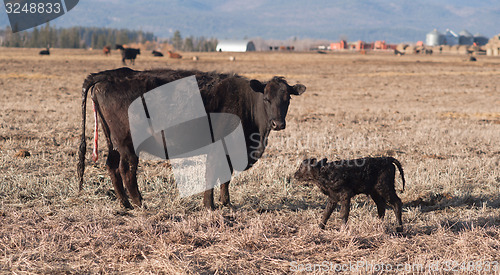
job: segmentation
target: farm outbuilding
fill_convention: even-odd
[[[238,52],[255,51],[256,49],[254,44],[252,41],[244,40],[222,40],[217,44],[216,51],[223,52]]]
[[[488,55],[499,56],[500,54],[500,34],[498,34],[490,39],[488,43],[488,44],[485,45],[486,49],[486,54]]]

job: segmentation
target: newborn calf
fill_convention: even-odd
[[[375,158],[364,158],[352,160],[342,160],[327,163],[326,158],[318,162],[315,158],[307,159],[303,161],[294,176],[297,180],[306,181],[313,181],[329,199],[320,224],[320,228],[324,229],[327,221],[339,201],[341,205],[341,215],[344,222],[347,223],[350,207],[350,202],[351,198],[358,194],[363,194],[370,195],[377,205],[378,214],[379,218],[384,218],[385,212],[386,204],[390,204],[394,210],[399,226],[397,230],[402,230],[402,203],[395,190],[395,168],[393,164],[397,166],[401,175],[404,189],[405,182],[403,170],[399,161],[391,157],[379,157]]]

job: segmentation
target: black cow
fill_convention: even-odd
[[[118,49],[121,51],[122,59],[123,64],[126,65],[126,59],[130,60],[132,65],[134,65],[136,57],[140,54],[140,49],[128,48],[124,48],[122,45],[116,44],[116,49]]]
[[[153,56],[158,57],[163,57],[164,56],[161,52],[154,50],[152,52]]]
[[[82,98],[82,133],[79,154],[78,173],[80,181],[80,189],[82,188],[85,163],[86,142],[85,137],[86,101],[88,91],[91,90],[91,96],[105,133],[109,151],[106,165],[115,188],[116,194],[125,208],[132,208],[125,192],[125,187],[135,205],[141,206],[142,198],[138,189],[136,176],[139,157],[135,154],[128,119],[128,108],[133,101],[145,93],[164,84],[186,77],[195,75],[205,108],[207,113],[230,113],[240,117],[246,143],[248,156],[248,169],[261,157],[264,152],[270,130],[281,130],[285,128],[285,120],[290,101],[291,95],[299,95],[305,92],[306,86],[299,84],[291,86],[281,77],[275,77],[265,83],[255,80],[249,80],[241,76],[193,71],[163,69],[144,71],[135,71],[128,68],[121,68],[89,75],[83,83]],[[221,203],[230,207],[230,201],[228,188],[229,181],[221,184]],[[213,189],[204,192],[203,204],[207,208],[214,209]],[[207,164],[207,176],[210,171]]]
[[[49,48],[46,48],[46,50],[43,50],[38,53],[41,55],[50,55],[50,53]]]

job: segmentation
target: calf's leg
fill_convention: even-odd
[[[351,196],[348,194],[342,194],[340,201],[341,207],[341,216],[345,224],[347,224],[349,214],[350,210],[350,204]]]
[[[399,231],[403,230],[402,229],[402,203],[401,199],[397,196],[395,190],[392,195],[391,193],[391,198],[389,202],[393,208],[399,227],[396,229]]]
[[[320,228],[323,229],[325,228],[327,222],[331,215],[337,204],[337,201],[331,198],[329,198],[325,209],[323,214],[321,222],[319,225]]]
[[[388,170],[380,175],[376,188],[379,194],[393,207],[396,218],[399,225],[396,229],[398,231],[402,231],[402,202],[400,198],[396,195],[394,180],[395,182],[395,167],[391,164]]]
[[[378,213],[378,216],[380,219],[384,218],[386,209],[386,202],[383,197],[378,194],[378,193],[374,191],[370,195],[376,204]]]

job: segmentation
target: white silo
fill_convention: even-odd
[[[444,41],[444,36],[436,29],[432,30],[434,31],[429,32],[426,36],[426,45],[429,46],[433,46],[442,45]]]

